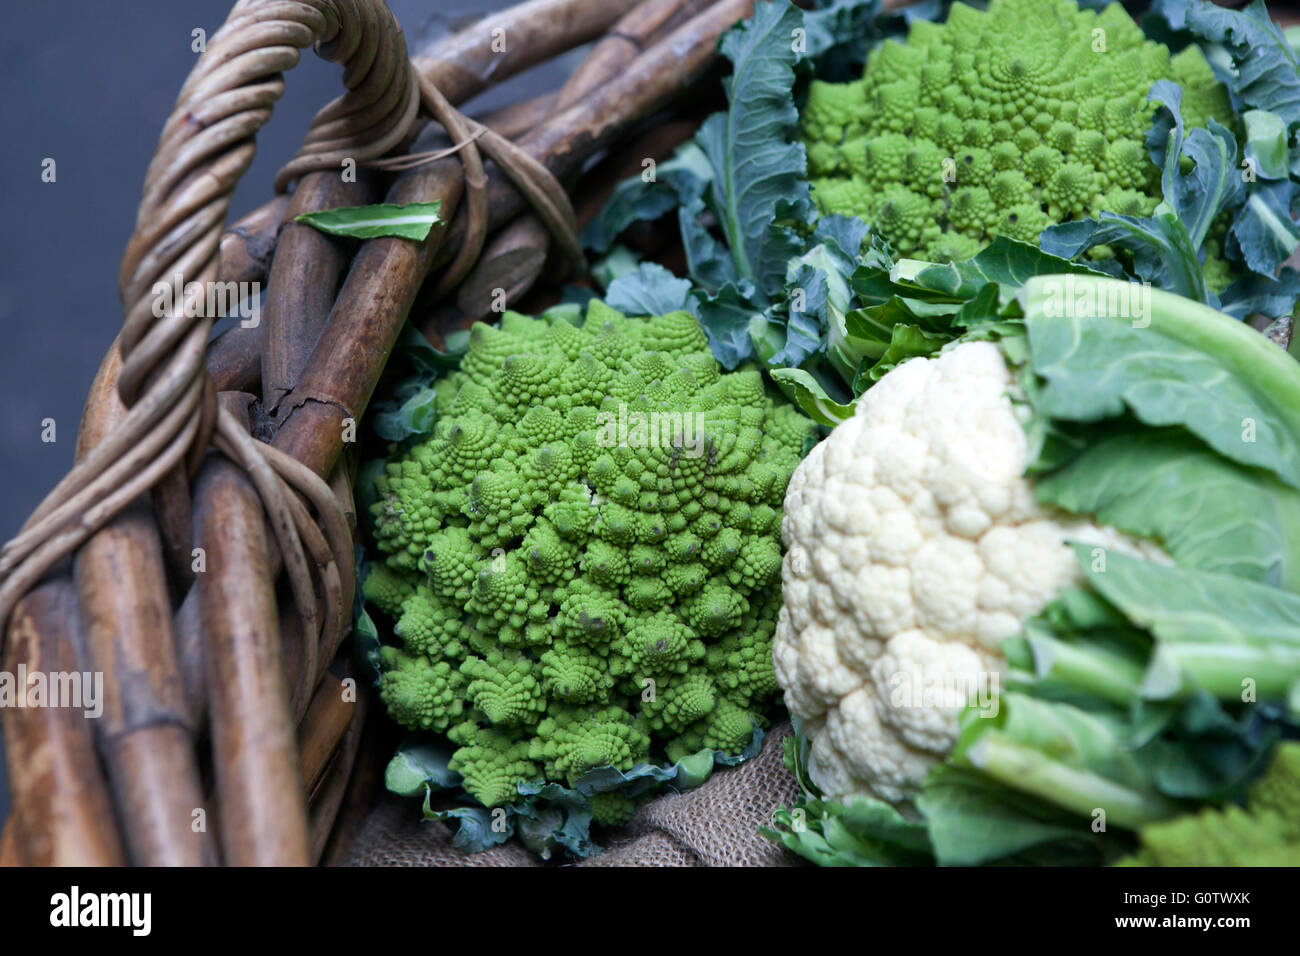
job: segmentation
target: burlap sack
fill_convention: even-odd
[[[584,866],[800,866],[804,861],[760,836],[757,828],[769,822],[774,808],[791,804],[797,795],[797,785],[782,763],[783,739],[791,733],[788,722],[772,728],[759,755],[736,768],[720,768],[704,785],[692,791],[666,794],[641,807],[615,840],[606,839],[607,850],[578,864]],[[466,854],[451,846],[452,831],[445,823],[420,821],[418,802],[387,796],[369,817],[341,862],[348,866],[541,866],[541,861],[517,844],[510,843],[479,854]]]

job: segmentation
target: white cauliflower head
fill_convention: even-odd
[[[914,798],[929,770],[947,755],[956,740],[958,716],[974,692],[986,697],[1004,664],[998,645],[1067,586],[1082,580],[1076,558],[1065,542],[1081,541],[1146,557],[1162,554],[1152,545],[1041,506],[1025,473],[1028,442],[1008,394],[1014,382],[999,348],[985,341],[959,344],[934,359],[914,358],[891,371],[859,401],[855,414],[816,446],[795,472],[785,498],[783,603],[774,640],[774,666],[789,709],[802,719],[812,742],[808,768],[814,782],[833,798],[864,794],[898,803]]]

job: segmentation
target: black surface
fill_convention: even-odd
[[[1289,952],[1294,945],[1294,889],[1274,868],[1163,869],[989,867],[975,874],[964,868],[892,868],[886,873],[865,870],[857,876],[833,869],[781,867],[728,869],[728,888],[738,894],[746,880],[756,880],[744,898],[796,899],[814,897],[835,906],[866,896],[870,912],[881,929],[922,933],[937,950],[971,945],[990,926],[1026,941],[1068,940],[1087,953],[1096,939],[1101,953],[1122,940],[1125,950],[1185,951],[1189,940],[1201,939],[1209,952]],[[143,906],[122,905],[131,916],[116,928],[51,926],[52,915],[68,916],[73,886],[80,900],[103,893],[149,893],[148,941],[189,948],[198,937],[213,948],[248,946],[263,927],[283,924],[287,913],[311,914],[294,922],[293,937],[298,948],[372,951],[395,937],[358,907],[341,905],[337,914],[319,915],[325,899],[380,901],[388,913],[416,913],[415,933],[441,931],[431,899],[437,876],[395,868],[316,868],[286,878],[281,871],[260,869],[107,870],[69,869],[0,874],[0,889],[5,893],[5,930],[57,947],[137,944],[132,925],[144,927]],[[555,925],[556,899],[544,877],[530,877],[517,869],[485,867],[465,876],[474,890],[455,895],[453,915],[470,946],[513,927]],[[606,868],[567,869],[556,877],[582,904],[580,933],[588,940],[628,936],[628,899],[658,901],[667,897],[660,873],[644,866],[613,878]],[[719,939],[716,910],[700,905],[681,905],[671,911],[674,938]],[[771,948],[771,923],[751,917],[732,920],[726,928],[726,946],[735,952]],[[673,874],[673,899],[692,902],[716,897],[718,875],[687,867]],[[1190,928],[1185,919],[1208,920],[1212,925]],[[509,922],[502,925],[503,900],[508,900]],[[228,901],[232,905],[196,905],[196,901]]]
[[[194,61],[192,30],[202,27],[210,37],[224,20],[234,0],[32,0],[4,5],[5,26],[0,33],[0,125],[6,140],[0,155],[0,399],[0,540],[7,540],[71,464],[81,406],[93,375],[122,322],[116,278],[121,252],[132,231],[145,170],[163,124]],[[259,137],[256,160],[235,194],[232,220],[269,199],[274,172],[297,148],[316,110],[342,91],[339,68],[305,51],[299,65],[286,76],[286,91]],[[478,14],[510,5],[508,0],[389,0],[413,51]],[[473,105],[476,109],[529,96],[557,85],[572,68],[574,53],[491,91]],[[9,809],[3,762],[0,758],[0,822]],[[56,160],[56,182],[41,182],[42,160]],[[43,443],[41,421],[55,420],[56,442]]]

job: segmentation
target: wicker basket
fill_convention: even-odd
[[[239,0],[184,84],[147,174],[138,220],[119,274],[125,321],[86,402],[75,466],[0,555],[0,613],[6,621],[5,670],[102,672],[104,713],[97,721],[67,709],[5,709],[13,812],[0,844],[0,861],[23,864],[308,864],[336,857],[375,796],[384,745],[364,742],[370,701],[340,647],[351,623],[354,566],[351,438],[407,317],[431,337],[485,315],[494,289],[519,303],[540,276],[577,275],[583,265],[577,232],[620,178],[640,169],[641,157],[665,158],[698,124],[701,97],[682,97],[710,66],[720,33],[752,11],[752,0],[532,0],[447,38],[426,55],[409,60],[403,35],[381,0]],[[227,230],[227,204],[300,49],[342,64],[345,93],[318,114],[301,151],[276,177],[276,198]],[[422,244],[388,237],[350,244],[291,221],[301,213],[345,205],[441,199],[444,219]],[[583,43],[600,39],[562,89],[474,121],[454,108],[495,83]],[[185,313],[215,283],[265,283],[261,323],[210,339],[214,318]],[[175,286],[175,308],[155,310],[158,283]],[[583,174],[575,205],[565,193]]]

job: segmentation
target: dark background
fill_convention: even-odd
[[[0,152],[0,513],[0,541],[10,539],[34,507],[71,465],[80,412],[88,387],[122,320],[116,277],[121,253],[133,229],[144,174],[163,124],[194,61],[191,30],[203,28],[211,38],[230,10],[231,0],[22,0],[5,4],[5,27],[0,33],[0,126],[7,142]],[[286,79],[286,90],[271,121],[258,136],[256,159],[235,193],[232,221],[270,198],[273,173],[296,151],[315,111],[341,92],[341,69],[307,51]],[[510,0],[388,0],[414,52],[481,15],[511,5]],[[478,109],[525,98],[557,85],[572,70],[575,53],[490,90],[469,108]],[[0,823],[9,811],[4,761],[0,758]],[[42,419],[55,419],[57,442],[41,442]],[[43,158],[56,160],[56,182],[41,182]]]

